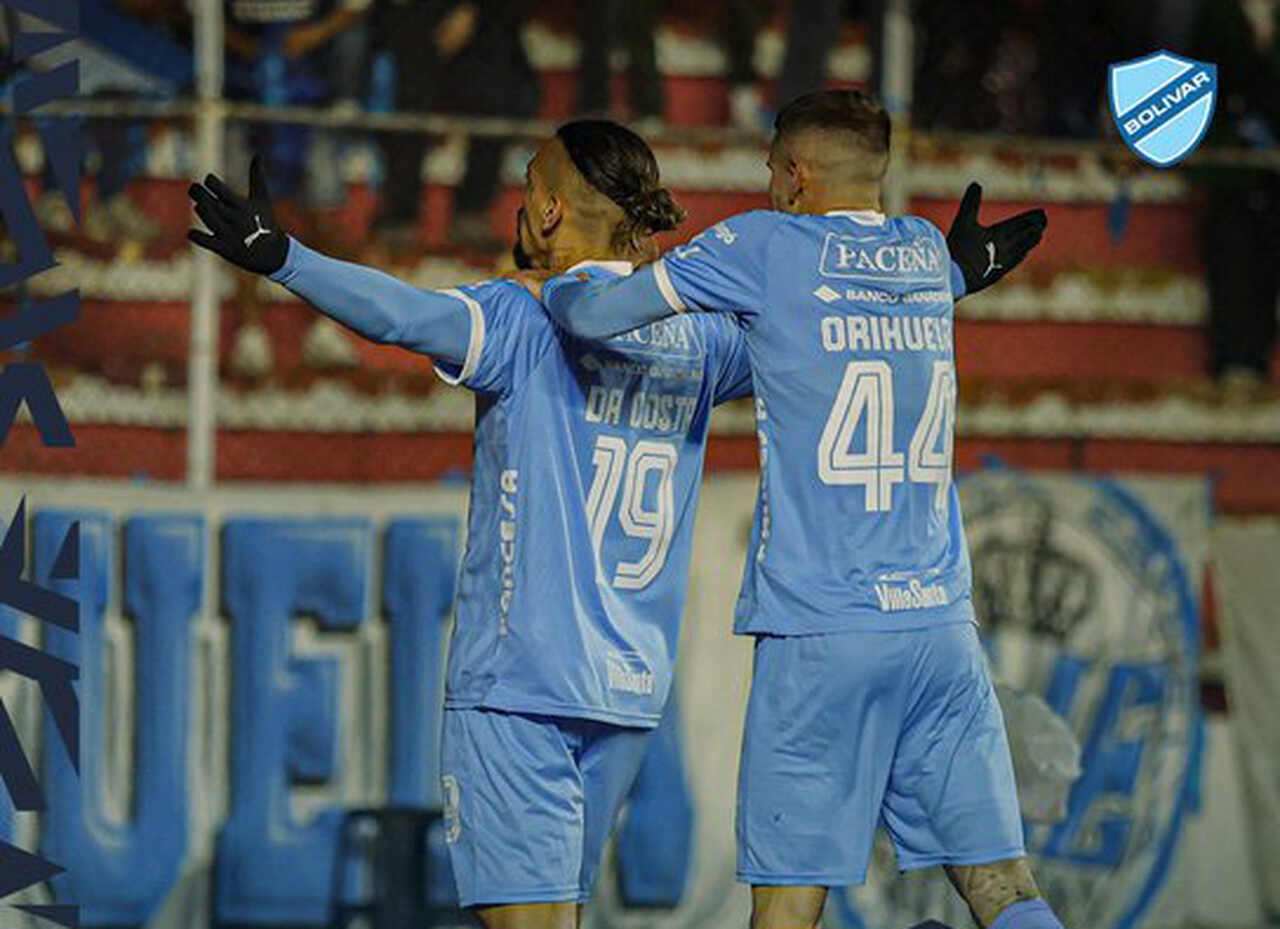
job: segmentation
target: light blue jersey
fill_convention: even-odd
[[[710,411],[712,404],[751,392],[750,368],[743,331],[729,316],[688,317],[657,322],[603,344],[578,342],[554,326],[536,300],[514,282],[490,282],[442,291],[423,291],[373,269],[336,261],[291,240],[284,266],[271,277],[367,338],[432,356],[443,378],[476,391],[475,458],[468,531],[448,666],[441,757],[445,834],[461,906],[588,900],[607,836],[648,751],[670,693]],[[574,269],[573,280],[592,281],[632,272],[626,263],[601,263]]]
[[[943,234],[923,218],[886,218],[870,211],[811,216],[757,210],[718,224],[624,283],[553,281],[543,292],[550,313],[579,335],[601,334],[650,317],[634,314],[647,293],[660,294],[672,311],[707,310],[732,312],[746,330],[755,388],[762,478],[746,569],[736,617],[737,632],[781,635],[911,629],[972,618],[969,562],[952,474],[953,425],[956,401],[953,338],[954,299],[963,295],[963,277],[952,264]]]
[[[423,291],[375,270],[332,259],[291,240],[286,263],[272,278],[365,337],[432,356],[443,378],[476,391],[475,457],[467,537],[447,679],[446,706],[590,719],[627,726],[652,727],[659,722],[671,683],[709,418],[713,404],[751,393],[750,367],[743,330],[730,317],[700,316],[667,319],[603,343],[580,343],[555,326],[532,295],[511,281],[494,281],[442,291]],[[599,262],[574,268],[572,280],[605,281],[632,272],[626,262]],[[661,311],[661,296],[647,296]]]
[[[535,299],[517,284],[499,280],[449,291],[471,311],[471,340],[462,364],[438,364],[440,374],[477,392],[474,467],[469,524],[448,673],[446,705],[593,719],[619,725],[652,727],[659,722],[672,678],[709,417],[713,404],[750,393],[750,371],[743,333],[729,316],[667,319],[603,343],[579,343],[554,326]],[[611,276],[616,272],[593,266],[582,276]]]
[[[957,496],[951,480],[955,391],[953,336],[954,299],[962,294],[963,280],[938,229],[918,218],[889,219],[869,211],[817,216],[755,211],[719,224],[625,282],[554,280],[542,292],[549,312],[580,336],[604,336],[644,321],[645,296],[661,296],[673,312],[695,309],[733,312],[746,330],[758,408],[761,485],[737,618],[737,630],[758,635],[739,774],[737,826],[739,879],[754,885],[849,885],[864,880],[877,823],[889,830],[901,869],[982,864],[1022,857],[1024,846],[1004,725],[973,622],[970,571]]]

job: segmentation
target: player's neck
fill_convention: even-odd
[[[797,206],[797,212],[815,215],[823,215],[836,211],[856,212],[863,211],[883,212],[879,188],[878,187],[850,188],[816,193]]]
[[[624,261],[633,264],[639,263],[644,256],[633,254],[629,251],[622,253],[614,247],[596,242],[583,240],[559,243],[552,249],[550,268],[552,272],[558,274],[586,261]]]

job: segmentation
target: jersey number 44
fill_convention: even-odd
[[[886,512],[892,509],[894,486],[905,481],[935,485],[934,507],[941,512],[946,506],[951,479],[956,396],[954,367],[950,361],[935,360],[925,406],[911,437],[905,459],[902,451],[894,448],[895,416],[893,373],[888,363],[881,360],[849,361],[817,448],[817,467],[819,479],[828,485],[859,485],[865,487],[865,505],[867,512]],[[863,448],[853,449],[855,435],[865,420]]]

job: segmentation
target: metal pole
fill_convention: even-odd
[[[906,211],[910,194],[908,182],[910,137],[910,119],[913,91],[914,64],[913,29],[910,18],[911,0],[886,0],[883,29],[880,97],[892,121],[894,137],[883,191],[884,211],[891,215],[900,215]]]
[[[208,488],[214,480],[219,297],[217,259],[211,252],[193,246],[194,284],[190,314],[190,346],[188,371],[187,482],[194,489]],[[222,0],[197,0],[194,10],[195,56],[197,98],[195,159],[198,176],[202,178],[208,173],[221,173],[224,121],[222,106],[224,29]]]

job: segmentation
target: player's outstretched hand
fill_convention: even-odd
[[[981,185],[971,182],[965,193],[947,236],[948,247],[952,257],[962,270],[966,285],[966,295],[971,295],[994,283],[1019,264],[1040,240],[1047,225],[1047,216],[1043,209],[1030,210],[990,226],[983,226],[977,221],[982,192]]]
[[[288,251],[288,238],[275,221],[261,157],[255,155],[251,162],[249,196],[245,198],[235,193],[217,175],[209,174],[203,184],[192,184],[188,190],[197,215],[210,231],[192,229],[187,233],[190,241],[219,255],[228,261],[246,270],[265,275],[272,274],[284,265]]]

